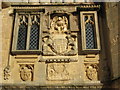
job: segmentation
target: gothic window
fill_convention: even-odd
[[[39,52],[41,48],[40,47],[40,43],[41,39],[40,38],[41,34],[40,23],[41,19],[40,16],[41,16],[40,12],[36,11],[19,11],[17,12],[16,13],[15,19],[14,30],[13,45],[12,50],[13,54],[15,51],[15,53],[20,52]]]
[[[86,11],[82,12],[83,11],[80,12],[81,18],[81,29],[82,43],[82,50],[84,51],[88,50],[86,51],[90,50],[88,51],[99,51],[100,49],[100,43],[99,36],[98,23],[97,12],[95,11],[88,11],[84,12]]]

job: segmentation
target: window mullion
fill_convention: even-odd
[[[86,48],[86,39],[85,26],[85,16],[83,16],[83,25],[84,33],[83,31],[84,35],[83,33],[84,39],[83,37],[84,41],[84,46],[83,44],[85,50]]]
[[[16,13],[15,21],[16,23],[15,22],[14,33],[14,39],[16,40],[13,40],[13,50],[16,50],[17,44],[18,31],[19,27],[18,22],[19,24],[19,20],[18,16],[19,18],[18,13]]]
[[[100,38],[98,25],[98,19],[97,12],[94,13],[96,13],[95,16],[95,23],[96,21],[95,25],[96,29],[96,34],[97,44],[97,48],[100,49]]]
[[[30,39],[30,35],[31,23],[31,18],[29,13],[28,18],[28,28],[27,37],[26,50],[29,50],[29,45]]]
[[[85,19],[84,20],[85,16],[84,17],[83,12],[81,12],[80,16],[81,14],[81,29],[82,33],[81,31],[82,35],[81,33],[82,37],[82,46],[83,50],[86,49],[86,39],[85,26],[85,21],[84,23]]]
[[[40,26],[39,31],[39,50],[43,49],[42,48],[42,29],[43,23],[40,22],[43,22],[43,16],[40,12],[40,21],[39,28]]]

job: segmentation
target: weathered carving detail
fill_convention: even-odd
[[[28,15],[19,15],[19,25],[23,24],[28,25]]]
[[[33,81],[33,70],[34,68],[32,64],[21,64],[20,67],[20,78],[24,81]]]
[[[86,72],[85,70],[86,74],[86,76],[89,80],[93,81],[91,80],[98,80],[98,75],[97,77],[98,73],[98,65],[96,64],[85,64]]]
[[[55,16],[52,21],[51,24],[51,28],[50,32],[53,33],[58,32],[56,33],[61,33],[67,31],[68,27],[68,21],[67,17],[63,16],[62,17],[58,16]]]
[[[4,72],[4,80],[8,80],[10,76],[10,66],[6,66],[8,67],[5,67]]]
[[[31,15],[31,24],[35,24],[39,25],[40,24],[39,19],[40,21],[40,15]]]
[[[66,16],[57,16],[53,17],[53,18],[51,22],[50,30],[47,32],[42,33],[44,34],[42,39],[43,41],[43,54],[46,55],[76,55],[77,51],[76,46],[75,42],[76,44],[76,35],[70,33],[70,31],[68,29],[68,20]]]
[[[69,74],[69,73],[66,68],[66,65],[61,63],[55,63],[53,64],[48,64],[47,69],[47,76],[48,74],[47,78],[48,76],[48,80],[69,80],[70,79]]]

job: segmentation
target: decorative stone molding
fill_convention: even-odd
[[[90,4],[84,4],[79,6],[82,8],[100,8],[100,5]]]
[[[81,4],[78,8],[78,10],[99,10],[101,6],[98,4]]]
[[[98,64],[87,64],[89,63],[85,64],[85,71],[87,79],[91,80],[89,81],[94,81],[98,80]]]
[[[64,10],[55,10],[47,13],[50,13],[48,14],[57,13],[64,13],[65,15],[65,13],[69,15],[70,15],[70,13]]]
[[[4,72],[4,80],[8,80],[10,76],[10,66],[6,66],[8,67],[5,67]]]
[[[95,58],[97,56],[94,54],[90,54],[86,55],[86,58]]]
[[[57,63],[66,62],[77,62],[78,61],[78,57],[74,56],[65,57],[63,56],[59,56],[55,57],[57,56],[48,57],[44,56],[46,57],[41,57],[41,56],[38,58],[39,62],[53,63]]]
[[[33,81],[33,72],[34,68],[33,64],[20,64],[20,76],[21,80],[26,81]]]
[[[84,60],[85,63],[91,63],[89,62],[93,63],[96,62],[94,63],[99,63],[99,59],[100,59],[98,54],[87,54]]]
[[[73,62],[78,60],[75,58],[50,58],[45,60],[47,62],[51,62],[49,63],[54,62]]]
[[[63,80],[69,80],[70,78],[68,70],[67,72],[66,64],[62,63],[51,63],[47,65],[47,79],[50,80],[56,80],[54,81],[59,80],[65,81]]]

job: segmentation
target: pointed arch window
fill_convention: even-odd
[[[97,11],[82,11],[80,12],[81,20],[81,29],[82,43],[82,50],[85,51],[99,51],[100,49],[100,44],[99,31],[98,24]]]
[[[41,40],[40,36],[41,38],[41,24],[40,26],[41,18],[41,13],[36,11],[37,12],[31,11],[18,11],[20,12],[16,12],[15,22],[14,31],[13,43],[12,47],[12,51],[13,53],[17,53],[18,51],[18,53],[22,52],[20,53],[27,52],[31,52],[29,53],[37,52],[39,53],[41,49],[41,45],[40,44]]]

